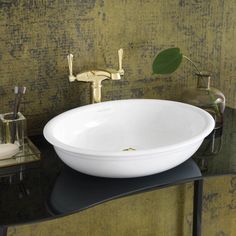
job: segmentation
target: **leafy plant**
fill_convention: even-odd
[[[155,58],[152,66],[153,74],[170,74],[177,70],[181,63],[183,58],[187,59],[195,68],[200,75],[201,75],[201,73],[195,64],[191,59],[186,56],[182,54],[179,48],[169,48],[160,52]]]
[[[203,76],[203,75],[196,65],[191,59],[186,56],[182,54],[179,48],[169,48],[160,52],[155,58],[152,66],[153,74],[170,74],[177,70],[181,63],[183,58],[187,60],[193,65],[196,70],[198,75]],[[216,103],[216,97],[212,93],[210,89],[209,91],[209,95],[211,98],[213,106],[215,109],[217,115],[221,115],[218,107]]]

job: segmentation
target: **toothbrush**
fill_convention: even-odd
[[[16,120],[17,119],[17,115],[19,111],[21,101],[22,97],[25,93],[26,91],[26,87],[17,87],[17,85],[14,89],[15,96],[15,100],[13,114],[13,120]],[[12,138],[11,142],[13,143],[15,142],[16,130],[16,123],[13,123],[13,126],[11,131],[12,133]]]
[[[14,90],[15,97],[14,104],[12,117],[12,121],[13,120],[17,119],[17,104],[18,98],[19,88],[20,87],[16,86],[15,85]],[[10,129],[10,134],[11,132],[10,138],[10,142],[12,143],[16,142],[15,141],[16,125],[14,121],[13,124]],[[9,126],[9,123],[8,124]]]
[[[16,85],[14,89],[15,99],[14,103],[13,114],[12,119],[16,119],[17,117],[17,103],[18,97],[19,87],[17,86]]]
[[[17,118],[17,114],[19,111],[21,101],[22,97],[25,93],[26,91],[26,87],[21,87],[20,86],[18,95],[18,99],[16,111],[15,117],[16,115],[15,120]]]

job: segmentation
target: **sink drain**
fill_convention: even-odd
[[[136,149],[130,147],[130,148],[123,149],[122,151],[135,151]]]

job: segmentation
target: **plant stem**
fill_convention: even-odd
[[[201,75],[201,73],[194,62],[189,58],[187,56],[183,55],[183,57],[189,61],[195,68],[200,75]]]

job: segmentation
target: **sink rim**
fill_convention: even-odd
[[[180,102],[168,100],[154,99],[125,99],[121,100],[108,101],[100,103],[86,105],[84,106],[75,108],[64,112],[51,119],[45,126],[43,132],[44,136],[49,143],[58,148],[66,152],[71,152],[77,154],[86,155],[86,158],[92,159],[94,158],[98,158],[102,157],[102,159],[114,159],[114,157],[125,158],[128,156],[135,156],[136,157],[141,156],[141,158],[145,158],[145,155],[155,154],[167,152],[171,152],[175,150],[181,149],[188,145],[196,143],[204,139],[208,135],[209,135],[215,126],[215,122],[213,118],[209,113],[198,107],[188,104]],[[55,122],[63,116],[67,116],[71,113],[78,109],[82,111],[91,109],[94,107],[104,106],[104,104],[115,103],[128,103],[126,102],[132,103],[138,101],[154,101],[170,103],[177,104],[184,107],[194,110],[201,114],[205,117],[206,123],[206,129],[194,137],[185,141],[169,145],[163,147],[153,148],[142,150],[137,150],[129,152],[121,151],[117,151],[113,152],[109,151],[99,151],[89,149],[79,148],[66,144],[62,142],[53,136],[50,131]]]

